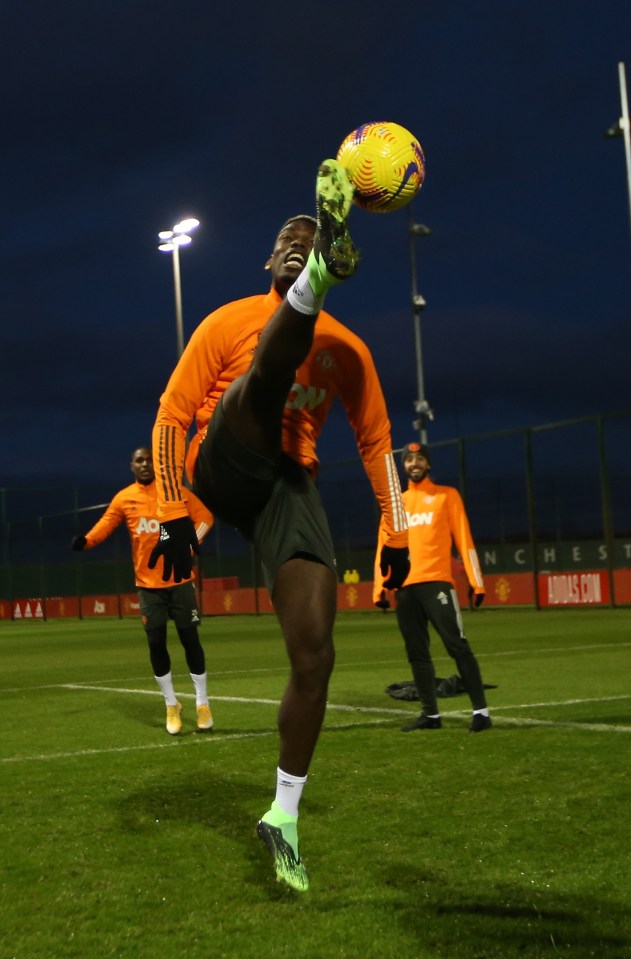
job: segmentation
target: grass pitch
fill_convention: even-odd
[[[629,773],[631,766],[631,615],[628,610],[482,611],[464,614],[467,631],[488,683],[494,729],[476,736],[467,733],[469,706],[466,696],[442,700],[443,730],[402,734],[399,727],[418,707],[384,695],[386,685],[410,678],[393,613],[340,613],[336,631],[337,659],[326,722],[300,809],[301,850],[311,876],[311,891],[301,896],[275,882],[270,856],[255,835],[255,824],[273,797],[277,756],[276,711],[288,668],[273,616],[205,619],[202,626],[216,726],[212,734],[195,733],[192,687],[174,629],[169,640],[177,689],[184,706],[184,732],[174,739],[164,731],[164,705],[152,678],[141,625],[133,620],[0,623],[0,648],[3,733],[0,743],[0,959],[285,959],[538,959],[550,957],[626,959],[630,958]],[[456,669],[436,638],[434,648],[438,675],[450,675]]]

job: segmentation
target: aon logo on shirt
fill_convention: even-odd
[[[425,525],[431,525],[433,521],[434,512],[423,512],[421,513],[412,513],[414,514],[407,513],[408,528],[410,527]]]
[[[146,517],[141,517],[136,528],[136,534],[147,533],[155,534],[159,532],[159,521],[154,518],[147,519]]]
[[[326,399],[327,392],[325,388],[318,389],[312,386],[305,387],[295,382],[284,406],[290,409],[304,409],[305,407],[312,410]]]

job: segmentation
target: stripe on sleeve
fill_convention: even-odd
[[[402,500],[400,482],[398,473],[392,452],[385,455],[386,467],[386,471],[388,479],[388,486],[391,508],[393,528],[393,532],[399,532],[407,529],[407,520]]]
[[[483,579],[477,553],[475,549],[469,548],[468,552],[471,565],[476,580],[476,584],[479,588],[483,586]]]
[[[159,446],[160,474],[164,502],[176,502],[182,499],[180,488],[175,467],[176,432],[174,427],[166,425],[160,427]]]
[[[196,532],[198,540],[200,543],[206,535],[209,530],[209,524],[201,520],[196,527]]]

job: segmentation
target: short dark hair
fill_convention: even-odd
[[[316,218],[311,215],[303,214],[299,214],[301,215],[296,215],[289,218],[284,222],[278,231],[277,235],[281,233],[287,226],[296,221],[302,220],[311,223],[315,227],[317,226],[317,222]]]

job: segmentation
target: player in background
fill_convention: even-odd
[[[468,731],[475,733],[490,729],[491,723],[479,666],[466,638],[451,568],[452,543],[462,558],[474,605],[478,607],[484,599],[484,584],[468,520],[460,494],[454,487],[436,485],[430,478],[430,454],[427,446],[414,442],[406,445],[402,453],[402,463],[409,482],[403,497],[409,529],[410,574],[396,594],[396,615],[422,706],[422,712],[413,722],[402,727],[402,731],[442,728],[437,700],[435,669],[430,653],[429,623],[437,631],[448,653],[455,661],[474,710]],[[385,584],[378,560],[375,565],[374,599],[377,606],[389,606]],[[381,523],[378,537],[377,558],[380,554],[385,529]]]
[[[271,289],[267,293],[232,302],[211,313],[194,332],[162,396],[153,436],[162,533],[152,563],[163,555],[165,575],[187,576],[191,567],[190,545],[195,536],[183,500],[182,480],[186,433],[194,419],[199,432],[190,445],[186,468],[196,493],[215,515],[234,526],[256,545],[262,560],[265,579],[284,638],[291,671],[278,714],[280,744],[274,800],[256,828],[273,856],[277,877],[301,892],[308,888],[309,878],[300,857],[297,830],[298,806],[324,718],[328,685],[334,662],[333,632],[337,598],[336,562],[328,522],[313,480],[317,469],[316,442],[335,397],[340,397],[354,431],[361,457],[384,516],[383,572],[390,587],[400,586],[408,573],[407,532],[385,401],[371,355],[363,341],[321,308],[328,288],[353,275],[359,258],[345,224],[354,192],[342,165],[331,159],[320,164],[316,187],[317,220],[309,215],[292,216],[281,227],[266,265],[271,273]]]
[[[173,577],[166,581],[147,565],[159,531],[157,516],[157,492],[151,449],[141,446],[133,452],[130,465],[135,481],[117,493],[103,515],[87,533],[75,536],[72,541],[72,550],[92,549],[108,537],[125,521],[130,536],[135,577],[143,622],[148,642],[150,659],[156,681],[163,694],[166,706],[166,730],[174,736],[182,730],[182,707],[175,694],[171,670],[171,661],[167,646],[167,619],[174,621],[195,689],[196,701],[196,724],[199,731],[212,729],[213,718],[208,699],[205,654],[198,635],[200,617],[197,607],[193,572],[176,583]],[[213,524],[213,516],[195,496],[185,491],[184,500],[195,527],[197,538],[200,543]]]

